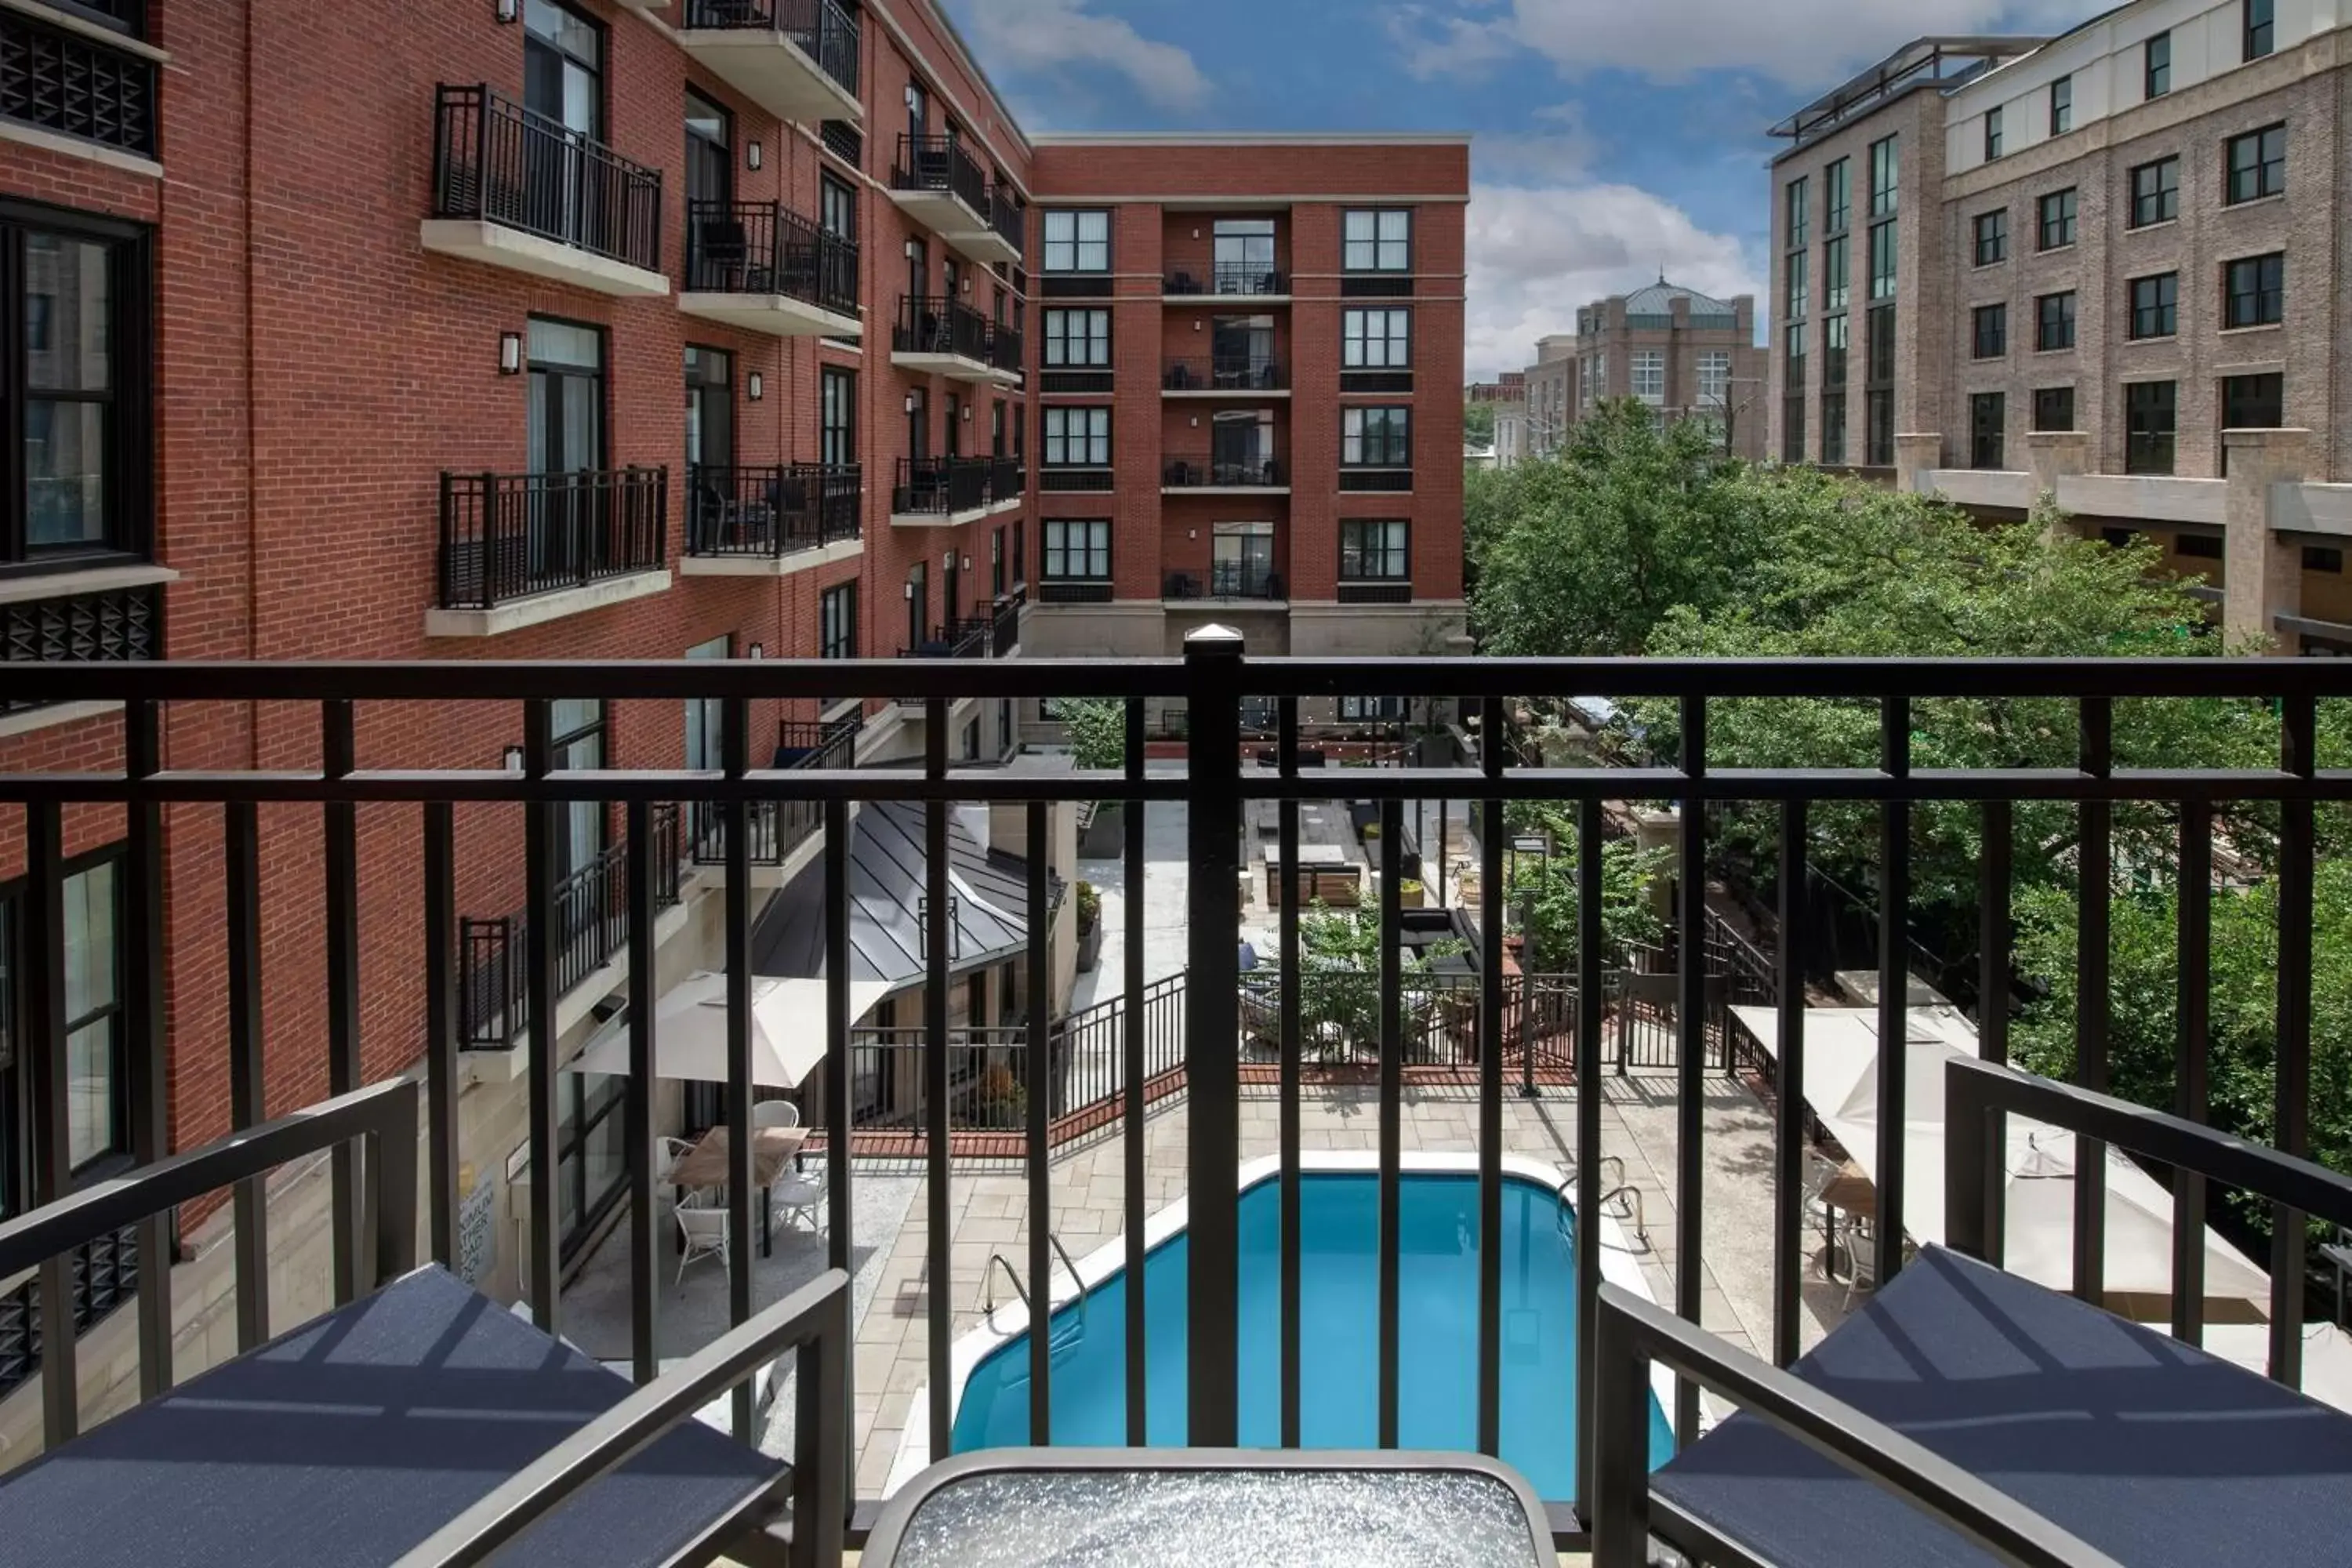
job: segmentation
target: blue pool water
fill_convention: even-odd
[[[1548,1500],[1574,1495],[1574,1313],[1572,1222],[1550,1189],[1507,1177],[1503,1184],[1501,1453]],[[1401,1181],[1400,1439],[1405,1448],[1470,1450],[1476,1446],[1477,1180],[1471,1174],[1407,1173]],[[1302,1178],[1301,1343],[1302,1437],[1307,1447],[1368,1448],[1377,1446],[1378,1182],[1374,1173],[1307,1173]],[[1118,1446],[1125,1442],[1126,1274],[1122,1269],[1053,1316],[1052,1436],[1057,1445]],[[1244,1193],[1240,1208],[1240,1442],[1267,1447],[1279,1443],[1280,1307],[1277,1184],[1268,1180]],[[1185,1438],[1187,1242],[1181,1232],[1147,1256],[1145,1269],[1147,1426],[1153,1445],[1181,1446]],[[954,1423],[954,1451],[1028,1443],[1028,1339],[1024,1333],[992,1353],[972,1372]],[[1663,1464],[1674,1452],[1671,1428],[1652,1399],[1652,1464]]]

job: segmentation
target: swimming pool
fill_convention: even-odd
[[[1401,1183],[1400,1440],[1406,1448],[1473,1449],[1476,1437],[1477,1184],[1471,1157],[1412,1156]],[[1503,1183],[1502,1453],[1547,1499],[1568,1500],[1574,1490],[1574,1220],[1555,1195],[1557,1177],[1531,1162],[1511,1160]],[[1367,1156],[1308,1155],[1302,1181],[1302,1437],[1307,1447],[1370,1448],[1377,1440],[1378,1177]],[[1053,1436],[1057,1445],[1118,1446],[1125,1441],[1126,1274],[1117,1241],[1079,1263],[1087,1291],[1053,1313]],[[1245,1168],[1240,1213],[1240,1442],[1272,1447],[1279,1441],[1279,1198],[1274,1161]],[[1188,1249],[1181,1213],[1171,1211],[1146,1227],[1146,1427],[1153,1444],[1183,1443]],[[1015,1307],[959,1345],[952,1436],[955,1452],[1028,1442],[1028,1334]],[[1602,1217],[1605,1271],[1617,1283],[1640,1286],[1641,1275],[1612,1220]],[[1654,1392],[1651,1423],[1654,1464],[1672,1457],[1672,1434]]]

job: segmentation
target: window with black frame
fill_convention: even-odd
[[[1211,291],[1217,294],[1271,295],[1282,292],[1276,261],[1276,226],[1273,218],[1216,219],[1213,232],[1214,279]]]
[[[1342,270],[1352,273],[1405,273],[1411,270],[1412,213],[1410,209],[1349,209],[1343,214]]]
[[[2243,0],[2242,50],[2242,60],[2249,61],[2273,54],[2275,47],[2275,0]]]
[[[1108,596],[1111,580],[1111,522],[1108,520],[1046,519],[1042,524],[1044,575],[1040,596],[1050,601]]]
[[[1412,465],[1409,406],[1349,407],[1342,410],[1342,468],[1405,468]]]
[[[1409,521],[1402,519],[1347,519],[1340,521],[1339,579],[1343,588],[1349,584],[1402,584],[1410,582]]]
[[[2035,432],[2067,432],[2073,430],[2074,415],[2074,388],[2071,385],[2036,388],[2033,394],[2032,427]]]
[[[2170,381],[2133,383],[2126,385],[2126,473],[2168,476],[2174,472],[2177,422],[2177,383]]]
[[[2283,122],[2231,138],[2226,144],[2226,205],[2236,205],[2285,194],[2286,131]]]
[[[2044,195],[2038,203],[2037,247],[2045,251],[2073,246],[2076,241],[2077,190],[2070,188]]]
[[[1041,271],[1047,275],[1107,275],[1110,269],[1110,212],[1106,209],[1050,209],[1042,216]]]
[[[2005,395],[1997,392],[1972,395],[1970,398],[1970,467],[1979,469],[1998,470],[2004,468],[2005,442]]]
[[[2144,97],[2151,100],[2171,91],[2172,71],[2171,35],[2168,31],[2152,36],[2144,45]]]
[[[2036,302],[2036,352],[2053,352],[2074,348],[2076,339],[2075,295],[2072,290],[2039,297]]]
[[[1343,371],[1404,370],[1411,369],[1411,310],[1403,309],[1370,310],[1351,309],[1343,312]]]
[[[2132,168],[2129,174],[2131,196],[2129,226],[2137,228],[2178,219],[2179,198],[2179,157],[2170,156]]]
[[[557,888],[552,932],[559,951],[583,963],[601,941],[614,907],[604,853],[610,845],[609,816],[604,803],[581,801],[564,805],[554,845],[554,868]],[[550,727],[552,739],[551,768],[556,771],[594,771],[606,766],[608,710],[604,700],[592,699],[565,699],[550,702]]]
[[[2274,429],[2284,426],[2284,374],[2273,372],[2223,377],[2221,384],[2221,422],[2223,429]]]
[[[627,1188],[625,1076],[567,1071],[559,1075],[557,1119],[557,1194],[559,1254],[568,1260],[593,1237],[598,1222],[619,1202]],[[605,1031],[625,1027],[625,1016],[616,1015],[603,1025]]]
[[[1104,406],[1048,407],[1040,412],[1043,424],[1042,467],[1050,469],[1107,470],[1110,467],[1111,410]]]
[[[2178,330],[2178,273],[2168,273],[2130,280],[2127,286],[2130,310],[2128,334],[2133,341],[2175,336]]]
[[[1108,369],[1111,364],[1111,312],[1106,309],[1048,309],[1044,311],[1043,366],[1047,372],[1067,369]]]
[[[2006,351],[2006,304],[1993,304],[1976,308],[1973,312],[1972,342],[1972,358],[1981,360],[2002,357]]]
[[[2284,253],[2270,254],[2230,261],[2224,267],[2224,330],[2280,324],[2284,314]]]

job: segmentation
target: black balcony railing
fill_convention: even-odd
[[[150,585],[0,604],[0,670],[22,663],[77,661],[143,661],[163,657],[164,588]],[[0,689],[0,715],[20,710],[34,705],[20,697]]]
[[[1023,458],[1010,457],[998,457],[989,459],[989,505],[999,505],[1019,501],[1025,498],[1026,469]]]
[[[1400,493],[1412,491],[1413,486],[1413,471],[1410,468],[1377,468],[1344,466],[1340,468],[1338,487],[1340,491]]]
[[[16,10],[0,10],[0,118],[138,155],[153,157],[157,146],[158,68],[154,60],[111,47],[84,33],[54,26]],[[100,10],[109,22],[136,36],[143,23],[143,6],[130,0],[113,0]]]
[[[991,656],[997,658],[1013,658],[1019,647],[1022,613],[1026,602],[1026,589],[1016,588],[995,604],[992,608],[991,630]]]
[[[1167,362],[1163,373],[1163,388],[1170,391],[1228,391],[1245,392],[1280,390],[1287,385],[1284,365],[1269,355],[1216,355],[1210,359],[1174,359]]]
[[[812,221],[773,202],[692,203],[688,211],[686,291],[787,296],[851,318],[858,314],[858,247],[855,243],[824,232]]]
[[[858,91],[861,38],[856,13],[836,0],[686,0],[682,25],[688,30],[772,30],[782,35],[803,52],[836,84],[854,95]]]
[[[856,465],[833,467],[803,464],[736,467],[694,466],[688,469],[687,552],[693,555],[778,557],[858,538],[862,516],[862,468]]]
[[[823,803],[803,798],[753,802],[747,811],[747,864],[768,868],[783,865],[798,848],[823,828]],[[848,770],[856,766],[856,746],[863,726],[862,711],[831,722],[789,721],[781,724],[772,767],[782,772]],[[705,802],[690,805],[686,837],[688,856],[695,866],[724,868],[729,862],[727,812],[722,805]]]
[[[820,125],[820,142],[828,153],[856,168],[863,170],[863,135],[858,127],[850,121],[840,120],[825,120]]]
[[[899,458],[892,504],[893,516],[947,516],[980,510],[990,503],[991,459],[974,458]]]
[[[1042,605],[1103,604],[1111,603],[1115,596],[1114,584],[1108,579],[1046,579],[1038,584],[1038,602]]]
[[[941,297],[902,296],[893,338],[893,353],[907,354],[950,355],[983,365],[990,363],[991,322],[983,316],[961,301]]]
[[[532,475],[443,474],[438,602],[444,609],[479,609],[615,576],[662,570],[667,562],[667,468],[634,468]]]
[[[1338,585],[1337,596],[1339,603],[1367,605],[1409,605],[1412,599],[1412,586],[1408,579],[1376,579],[1342,580]]]
[[[1164,292],[1170,296],[1257,297],[1286,295],[1289,290],[1287,275],[1276,268],[1222,264],[1210,268],[1204,275],[1183,269],[1170,270],[1164,280]]]
[[[990,226],[1017,252],[1026,254],[1026,211],[1015,192],[1008,184],[993,184],[990,192]]]
[[[1280,456],[1208,455],[1187,455],[1165,460],[1161,482],[1165,489],[1214,488],[1281,488],[1289,485],[1286,463]]]
[[[1281,574],[1268,562],[1216,561],[1213,562],[1205,584],[1198,575],[1187,573],[1170,573],[1165,584],[1163,596],[1173,601],[1197,599],[1205,596],[1223,599],[1278,600],[1285,598],[1285,582]]]
[[[660,237],[662,186],[660,172],[636,164],[604,144],[510,100],[484,85],[440,86],[436,93],[434,216],[488,221],[650,271],[662,271]]]
[[[989,363],[997,370],[1016,374],[1024,372],[1024,336],[1020,329],[1007,322],[997,321],[991,324]]]
[[[975,227],[990,224],[992,212],[988,176],[960,138],[940,134],[919,136],[903,133],[898,139],[896,157],[890,176],[895,190],[936,192],[952,195],[970,211]]]

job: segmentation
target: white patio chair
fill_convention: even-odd
[[[756,1102],[751,1109],[751,1125],[754,1130],[770,1128],[785,1129],[799,1127],[801,1120],[798,1105],[790,1100],[776,1100]]]
[[[690,1140],[664,1136],[656,1139],[656,1195],[674,1206],[692,1202],[693,1194],[681,1194],[669,1176],[677,1164],[694,1146]]]
[[[774,1206],[781,1213],[787,1226],[798,1220],[814,1235],[823,1237],[826,1232],[827,1193],[824,1184],[815,1177],[786,1173],[772,1189]]]
[[[682,1285],[684,1272],[693,1262],[704,1258],[716,1257],[724,1264],[730,1264],[729,1212],[719,1207],[699,1208],[682,1204],[674,1209],[685,1245],[675,1283]]]

